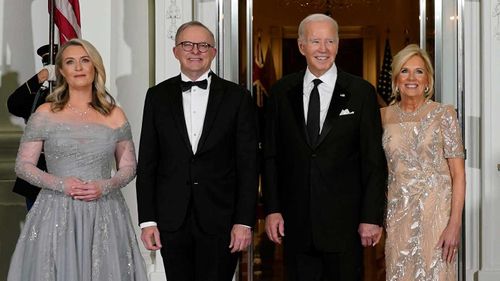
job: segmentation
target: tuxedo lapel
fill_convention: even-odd
[[[222,81],[219,77],[212,73],[211,76],[211,80],[209,92],[209,97],[205,116],[204,121],[202,132],[198,146],[197,152],[202,151],[204,145],[211,129],[216,118],[217,112],[222,101],[225,93]]]
[[[173,114],[174,122],[180,134],[186,145],[189,149],[189,151],[193,151],[191,145],[187,131],[184,113],[183,104],[182,93],[180,85],[181,81],[180,75],[175,78],[176,80],[171,88],[166,91],[173,94],[166,95],[172,100],[167,104],[171,104],[171,111]]]
[[[300,80],[288,93],[288,97],[294,113],[295,117],[296,125],[303,139],[307,142],[309,146],[311,146],[311,142],[308,135],[305,120],[304,113],[303,90],[303,82],[302,84],[303,75],[300,75]]]
[[[348,101],[350,97],[350,92],[347,91],[346,82],[345,77],[341,71],[339,71],[332,98],[322,130],[318,142],[318,146],[322,142],[332,129],[334,120],[339,117],[341,110],[345,108]]]

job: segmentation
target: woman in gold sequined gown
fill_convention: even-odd
[[[388,201],[386,223],[387,236],[386,245],[386,280],[439,281],[456,280],[456,259],[460,236],[461,218],[464,203],[465,187],[464,153],[459,124],[453,107],[432,101],[433,91],[433,69],[427,53],[416,45],[409,45],[395,56],[392,67],[392,84],[395,103],[381,110],[382,120],[384,129],[383,144],[387,159],[389,171],[388,188]]]

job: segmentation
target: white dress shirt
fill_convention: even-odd
[[[194,86],[189,90],[183,92],[182,94],[184,117],[189,138],[193,153],[195,155],[203,128],[204,121],[208,102],[211,79],[208,74],[210,72],[208,71],[199,77],[196,81],[207,79],[207,88],[204,89]],[[181,72],[181,81],[191,81],[188,77]]]
[[[326,118],[330,104],[332,99],[333,93],[335,87],[337,76],[337,69],[334,63],[331,68],[321,76],[317,77],[312,74],[308,67],[305,73],[303,81],[303,98],[304,116],[307,125],[308,104],[309,104],[310,95],[314,86],[313,79],[319,79],[323,82],[318,85],[318,89],[320,98],[320,134],[323,127],[324,122]]]

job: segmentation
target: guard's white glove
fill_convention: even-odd
[[[56,81],[55,66],[56,65],[47,65],[42,68],[46,69],[48,72],[48,77],[47,81]]]

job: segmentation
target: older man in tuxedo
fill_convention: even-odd
[[[149,89],[146,96],[140,144],[137,177],[137,192],[139,219],[142,230],[141,239],[148,250],[161,250],[168,280],[198,280],[209,281],[232,280],[239,252],[245,250],[251,241],[251,228],[254,224],[258,181],[257,172],[257,133],[256,108],[248,92],[238,85],[220,78],[209,70],[216,53],[214,36],[210,30],[199,22],[193,21],[181,25],[177,31],[173,53],[180,63],[181,73]]]
[[[266,220],[266,232],[272,241],[280,244],[283,240],[288,280],[317,281],[329,280],[333,281],[362,280],[362,246],[373,246],[380,240],[385,203],[387,167],[381,142],[382,134],[380,116],[374,88],[366,81],[336,68],[335,61],[339,44],[338,25],[331,17],[321,14],[314,14],[304,18],[299,27],[298,47],[307,60],[307,70],[284,77],[272,87],[266,119],[264,150],[264,196],[267,215]]]

